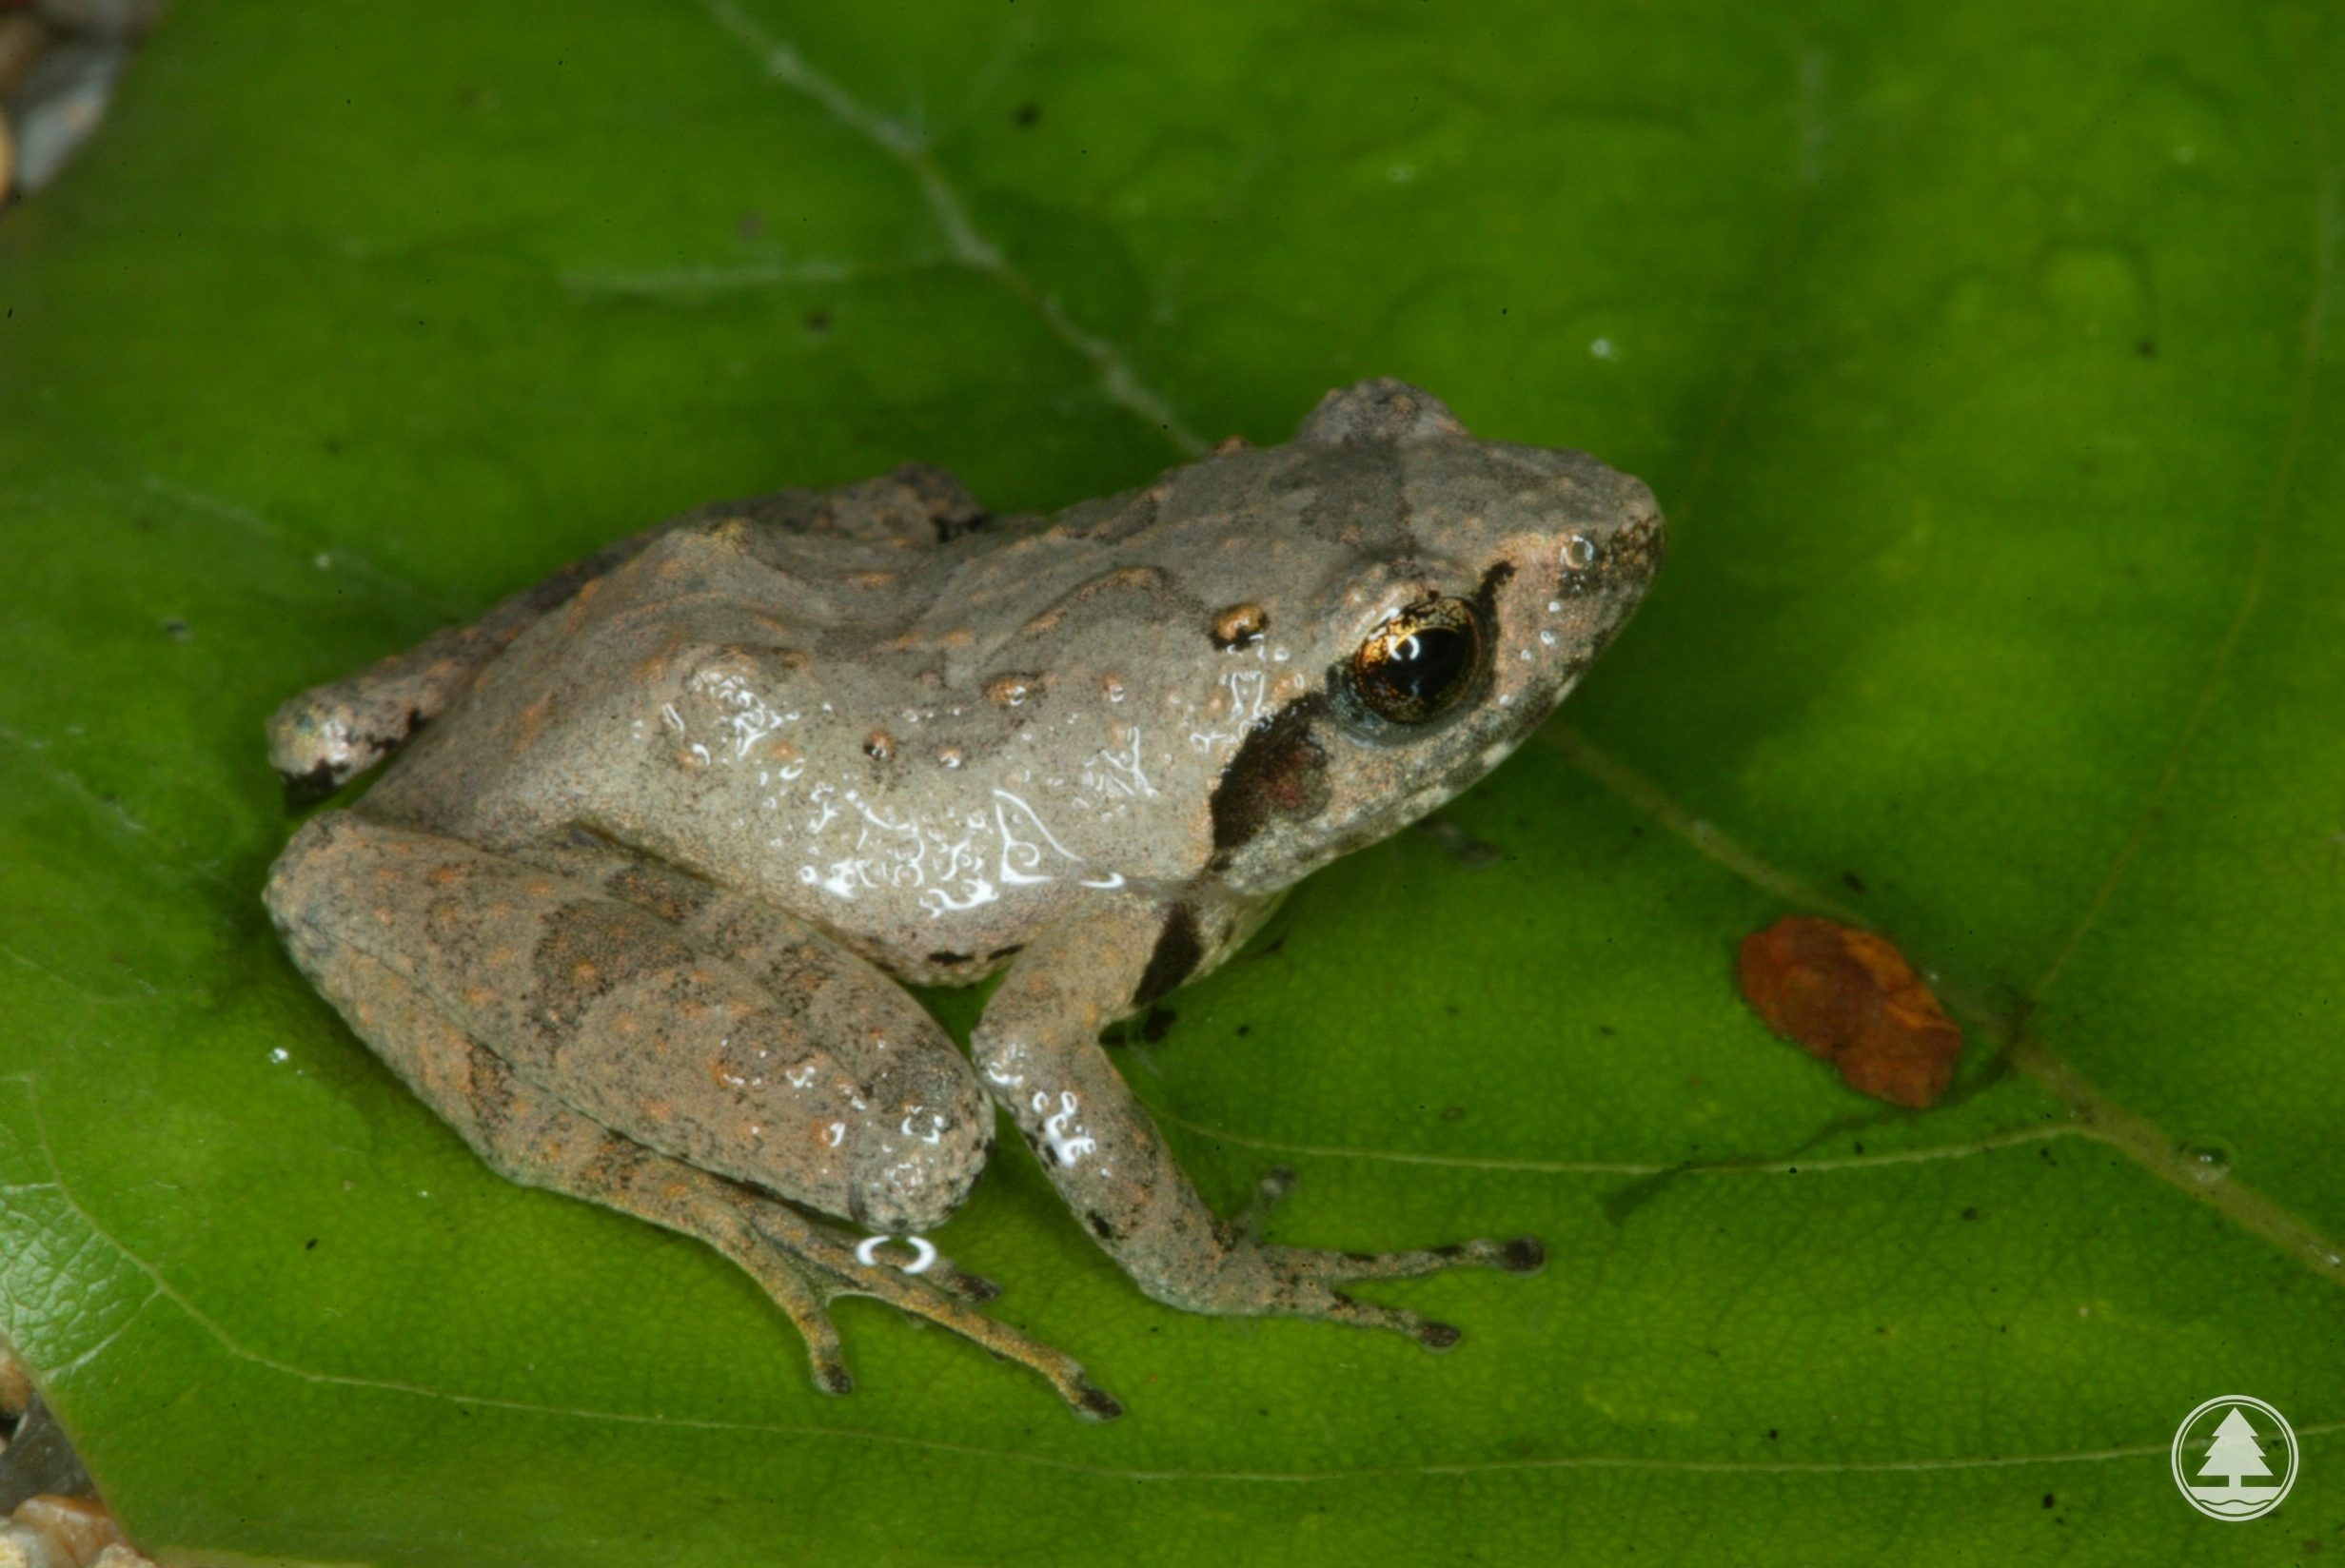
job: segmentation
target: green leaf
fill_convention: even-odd
[[[493,1563],[2272,1561],[2339,1539],[2345,992],[2345,418],[2335,376],[2340,37],[2334,9],[2276,4],[1648,5],[786,8],[777,0],[407,8],[185,0],[136,61],[110,123],[62,183],[0,218],[0,504],[14,577],[0,661],[0,1315],[137,1539],[176,1560]],[[706,499],[942,461],[997,508],[1052,506],[1143,480],[1201,439],[1279,440],[1326,387],[1373,373],[1422,382],[1486,436],[1583,446],[1655,484],[1675,550],[1651,604],[1549,733],[1446,815],[1311,878],[1245,957],[1169,1001],[1177,1020],[1122,1060],[1211,1198],[1231,1205],[1271,1160],[1302,1171],[1280,1239],[1364,1248],[1534,1231],[1553,1259],[1538,1281],[1456,1276],[1389,1289],[1468,1332],[1449,1357],[1316,1323],[1207,1321],[1149,1303],[1089,1244],[1015,1146],[939,1240],[1008,1288],[1004,1316],[1078,1355],[1132,1414],[1081,1426],[1033,1379],[864,1303],[841,1311],[859,1392],[816,1396],[792,1331],[744,1277],[697,1244],[494,1178],[365,1052],[278,951],[257,892],[289,829],[260,740],[266,712],[626,531]],[[1921,1115],[1866,1103],[1752,1019],[1732,989],[1733,943],[1793,905],[1837,901],[1941,977],[1972,1039],[1953,1097]],[[2234,1391],[2273,1401],[2303,1436],[2303,1480],[2270,1519],[2218,1525],[2177,1496],[2166,1445],[2191,1406]]]

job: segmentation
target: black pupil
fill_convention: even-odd
[[[1377,673],[1386,685],[1415,703],[1430,704],[1443,696],[1464,672],[1471,652],[1469,639],[1455,628],[1432,626],[1419,629],[1395,643]]]

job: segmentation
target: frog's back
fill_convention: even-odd
[[[1095,888],[1184,885],[1205,873],[1234,831],[1217,791],[1247,739],[1329,684],[1377,615],[1425,594],[1487,588],[1488,540],[1617,505],[1609,473],[1580,455],[1473,441],[1438,403],[1372,383],[1328,402],[1295,442],[1221,451],[1135,490],[1041,519],[986,519],[946,475],[916,469],[825,497],[800,492],[697,513],[522,634],[435,723],[369,797],[370,813],[513,851],[582,828],[814,919],[899,974],[971,979]],[[1406,772],[1436,765],[1395,755],[1388,784],[1426,811],[1503,755],[1477,744],[1426,788]],[[1271,880],[1278,886],[1353,840],[1309,848]],[[1548,660],[1551,633],[1518,655]],[[1307,736],[1293,758],[1326,756]]]
[[[1203,802],[1251,710],[1181,726],[1214,700],[1227,658],[1208,641],[1212,607],[1192,583],[1270,573],[1304,581],[1310,565],[1259,532],[1245,561],[1222,541],[1252,485],[1235,472],[1168,509],[1169,482],[1039,519],[981,519],[936,536],[809,525],[804,493],[701,511],[516,639],[399,760],[368,799],[369,813],[515,852],[582,827],[816,920],[898,972],[971,978],[1093,887],[1187,880],[1212,853]]]

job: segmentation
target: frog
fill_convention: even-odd
[[[1490,771],[1543,722],[1630,617],[1661,562],[1665,523],[1647,486],[1581,452],[1477,438],[1430,393],[1386,378],[1330,392],[1283,445],[1231,440],[1144,486],[1046,515],[989,515],[948,471],[909,462],[876,480],[708,505],[631,536],[369,670],[291,699],[269,720],[270,755],[293,797],[308,802],[393,759],[353,803],[309,814],[274,863],[264,897],[289,957],[363,1041],[496,1172],[701,1240],[750,1274],[803,1338],[818,1390],[855,1386],[829,1307],[841,1295],[876,1297],[1035,1371],[1077,1416],[1110,1420],[1123,1407],[1074,1360],[985,1309],[999,1289],[927,1240],[966,1199],[1006,1121],[1090,1237],[1148,1298],[1199,1314],[1297,1317],[1393,1332],[1445,1351],[1461,1330],[1353,1289],[1467,1266],[1535,1274],[1546,1249],[1529,1236],[1369,1254],[1272,1244],[1263,1223],[1296,1177],[1273,1166],[1236,1216],[1208,1205],[1112,1058],[1102,1034],[1229,959],[1303,876],[1425,817]],[[970,986],[998,975],[961,1051],[906,987]]]

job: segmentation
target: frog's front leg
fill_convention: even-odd
[[[422,724],[439,714],[468,680],[539,618],[578,596],[581,588],[637,555],[665,528],[641,531],[557,571],[534,585],[512,594],[474,622],[440,629],[414,648],[388,657],[358,675],[311,689],[282,704],[267,723],[271,762],[281,775],[289,804],[303,804],[325,797],[401,747]]]
[[[981,525],[986,516],[956,477],[940,469],[906,462],[889,476],[822,492],[790,490],[751,500],[711,503],[616,542],[504,598],[474,622],[440,629],[414,648],[391,656],[355,676],[311,689],[284,703],[267,722],[271,759],[293,805],[322,799],[402,747],[423,724],[443,712],[470,680],[534,624],[557,609],[592,598],[601,578],[625,565],[666,533],[705,524],[763,525],[798,533],[825,533],[918,547],[933,544]]]
[[[1408,1310],[1360,1302],[1343,1293],[1349,1284],[1422,1276],[1457,1266],[1484,1266],[1527,1275],[1545,1264],[1544,1248],[1530,1237],[1378,1254],[1323,1251],[1270,1245],[1254,1239],[1251,1218],[1227,1223],[1208,1209],[1097,1041],[1103,1027],[1186,978],[1200,953],[1199,926],[1212,917],[1175,903],[1113,893],[1082,908],[1024,951],[989,1003],[971,1043],[980,1077],[1015,1119],[1063,1197],[1099,1243],[1151,1297],[1184,1309],[1218,1315],[1292,1315],[1397,1330],[1436,1350],[1455,1344],[1459,1331]],[[1292,1184],[1291,1174],[1275,1170],[1264,1182],[1255,1205],[1277,1200]]]

